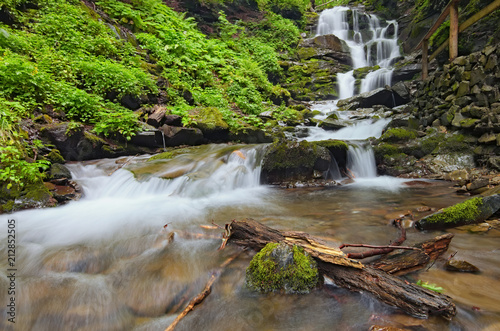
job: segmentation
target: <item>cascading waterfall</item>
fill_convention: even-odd
[[[321,13],[318,24],[317,35],[333,34],[342,40],[344,40],[349,47],[354,69],[370,66],[378,65],[380,69],[370,72],[361,82],[360,93],[367,92],[377,88],[386,86],[391,84],[392,74],[393,70],[391,66],[396,58],[400,56],[397,38],[398,32],[398,25],[396,21],[389,21],[382,27],[377,15],[362,13],[357,9],[341,6],[325,10]],[[354,71],[350,71],[346,73],[338,75],[337,87],[339,85],[339,96],[341,99],[355,95],[354,76]],[[363,34],[360,28],[360,21],[366,22],[368,26],[368,33]],[[350,26],[348,14],[352,12],[352,27]],[[346,91],[349,87],[350,91]]]
[[[350,144],[347,155],[347,166],[356,178],[372,178],[377,176],[376,165],[374,154],[372,149],[369,145],[355,144]]]

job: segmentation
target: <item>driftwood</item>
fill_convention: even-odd
[[[203,290],[195,297],[191,300],[187,306],[176,318],[164,331],[170,331],[174,330],[176,326],[180,321],[183,318],[192,310],[193,310],[195,306],[201,303],[211,292],[212,286],[222,273],[223,269],[237,257],[243,252],[241,251],[235,254],[227,259],[220,265],[219,270],[215,271],[211,276],[207,282]]]
[[[315,258],[322,274],[332,279],[335,284],[353,291],[370,293],[384,303],[399,308],[410,315],[426,319],[430,314],[439,315],[449,319],[456,314],[455,306],[448,296],[437,293],[404,281],[383,271],[367,266],[363,266],[360,262],[350,259],[339,250],[324,245],[310,235],[299,232],[281,232],[263,225],[251,219],[246,219],[239,221],[232,221],[229,225],[230,234],[226,242],[258,250],[262,249],[268,242],[279,242],[283,241],[301,246]]]
[[[453,236],[453,234],[445,234],[415,245],[413,248],[418,250],[393,252],[369,264],[371,267],[396,275],[402,275],[424,268],[429,262],[434,260],[445,252],[446,252]]]

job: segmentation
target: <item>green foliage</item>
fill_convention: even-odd
[[[255,255],[246,271],[248,286],[261,292],[265,293],[283,290],[288,293],[306,293],[313,289],[318,282],[319,277],[315,261],[309,255],[305,254],[302,248],[294,245],[292,249],[286,244],[268,243],[260,252]],[[274,259],[274,250],[283,250],[288,253],[290,250],[293,255],[293,262],[283,267]]]
[[[23,142],[23,135],[20,131],[19,124],[20,118],[26,113],[26,109],[18,102],[12,102],[0,97],[0,181],[5,185],[7,190],[12,188],[21,189],[27,184],[39,182],[43,176],[40,170],[47,169],[51,162],[43,161],[30,162],[26,161],[28,145]],[[34,141],[33,148],[40,147],[40,141]]]
[[[442,293],[444,290],[444,288],[440,287],[435,284],[421,281],[423,280],[418,280],[416,283],[416,285],[420,286],[427,289],[438,293]]]
[[[288,11],[297,11],[304,15],[306,10],[310,8],[311,4],[310,0],[257,0],[256,2],[261,10],[268,9],[276,10],[281,11],[285,10]]]

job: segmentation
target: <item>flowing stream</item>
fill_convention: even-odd
[[[291,189],[285,190],[259,185],[260,161],[264,146],[208,145],[186,150],[170,159],[149,161],[147,156],[103,160],[71,164],[71,171],[85,191],[82,199],[57,208],[23,211],[0,216],[1,224],[6,224],[8,219],[16,220],[17,241],[16,254],[16,327],[7,322],[5,303],[1,309],[1,330],[164,330],[191,297],[199,293],[210,276],[235,249],[230,246],[219,252],[221,229],[211,227],[213,222],[221,225],[235,219],[250,217],[277,229],[306,231],[337,247],[341,242],[387,244],[399,234],[389,221],[410,210],[418,217],[417,207],[440,208],[462,200],[444,182],[413,182],[392,191],[373,186],[351,185],[329,188]],[[435,318],[420,320],[404,315],[370,297],[330,286],[307,295],[264,295],[252,293],[245,287],[244,274],[252,255],[245,253],[224,270],[211,295],[179,324],[178,330],[332,330],[366,330],[372,325],[412,326],[429,330],[471,330],[497,326],[500,320],[500,294],[493,290],[500,286],[500,231],[494,229],[485,234],[472,234],[456,229],[450,252],[458,252],[457,257],[468,259],[483,270],[481,274],[471,275],[443,272],[440,261],[418,277],[444,287],[458,305],[458,316],[451,322]],[[8,300],[7,261],[3,258],[0,267],[1,296],[4,303]],[[431,237],[437,233],[423,233],[408,228],[408,245]],[[7,256],[4,229],[0,254]],[[364,159],[364,155],[351,155],[354,166],[357,157]],[[372,167],[355,171],[370,172]]]
[[[148,156],[118,158],[69,164],[69,168],[84,192],[82,199],[56,208],[22,211],[0,216],[0,255],[7,257],[7,220],[15,220],[16,239],[15,280],[16,324],[8,322],[9,280],[7,259],[0,259],[0,330],[164,330],[189,301],[200,292],[211,275],[236,249],[230,246],[218,252],[222,230],[213,226],[212,222],[222,225],[232,220],[250,217],[276,229],[305,231],[335,246],[344,243],[386,244],[398,236],[397,230],[390,225],[390,220],[410,212],[417,218],[423,215],[417,211],[420,207],[441,208],[463,200],[446,182],[426,181],[405,181],[388,177],[377,177],[373,153],[362,141],[368,137],[379,136],[389,120],[365,118],[337,132],[311,131],[308,140],[335,139],[351,140],[347,165],[356,176],[355,183],[338,187],[282,189],[260,185],[260,166],[265,146],[233,145],[208,145],[177,151],[169,158],[153,160]],[[449,253],[457,252],[456,258],[469,260],[482,270],[479,275],[445,272],[439,260],[427,271],[408,277],[408,281],[424,280],[442,286],[458,306],[458,314],[451,322],[435,317],[423,321],[407,316],[367,295],[354,293],[328,285],[307,295],[255,294],[245,287],[245,270],[251,258],[251,253],[243,253],[225,269],[204,302],[182,320],[175,330],[366,330],[375,325],[421,330],[500,330],[500,231],[495,228],[486,233],[473,234],[463,229],[449,230],[455,234]],[[379,77],[366,77],[367,85],[388,83],[383,70],[388,70],[394,53],[389,25],[397,29],[395,21],[383,27],[373,14],[368,20],[371,37],[366,42],[359,13],[352,10],[354,30],[346,29],[348,9],[341,8],[324,12],[319,20],[339,31],[357,57],[355,67],[377,64],[381,66]],[[408,222],[408,245],[436,236],[441,232],[417,232]],[[326,114],[335,110],[335,103],[319,103],[315,106]],[[357,114],[342,112],[339,116],[357,117]],[[352,73],[338,77],[350,82]],[[353,85],[346,95],[355,93]]]

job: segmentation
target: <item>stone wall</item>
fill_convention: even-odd
[[[430,126],[445,128],[449,131],[459,131],[477,138],[477,144],[474,150],[475,157],[480,163],[500,170],[500,69],[499,65],[500,53],[500,44],[496,46],[488,46],[481,51],[456,58],[452,63],[445,65],[439,70],[431,74],[426,80],[419,82],[413,101],[413,114],[418,120],[422,128]]]

